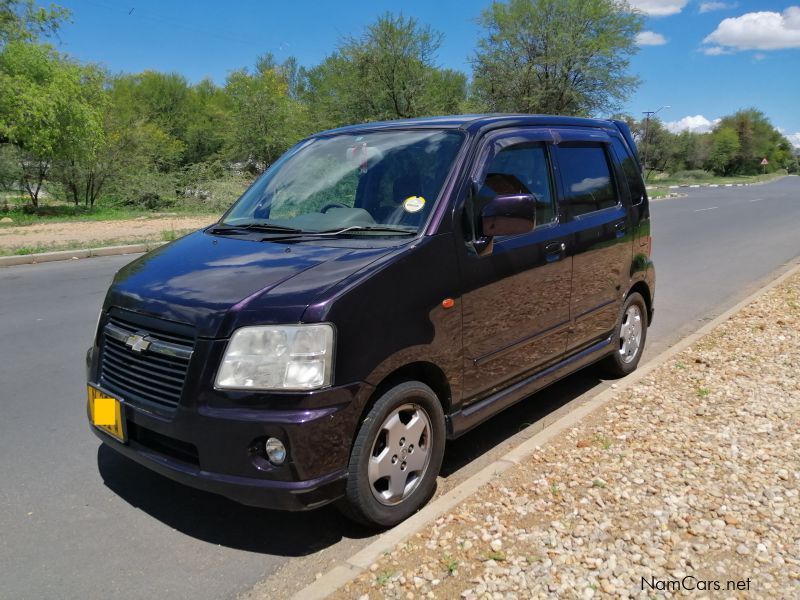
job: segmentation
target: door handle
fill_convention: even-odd
[[[619,238],[624,236],[626,232],[626,223],[623,221],[615,224],[614,228],[615,230],[615,235],[618,239]]]
[[[553,262],[561,259],[563,256],[566,249],[566,244],[563,242],[553,242],[545,245],[545,255],[547,262]]]

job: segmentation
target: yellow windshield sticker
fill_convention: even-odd
[[[420,196],[410,196],[403,201],[403,207],[406,212],[411,213],[416,213],[423,209],[425,204],[425,199]]]

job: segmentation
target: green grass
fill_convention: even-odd
[[[179,237],[178,233],[173,229],[169,229],[171,230],[166,230],[161,232],[161,237],[162,241],[168,242],[173,241]]]
[[[506,557],[504,553],[497,551],[491,550],[487,555],[487,559],[495,560],[497,562],[501,562],[506,560]]]
[[[202,216],[210,214],[208,209],[189,204],[159,211],[151,211],[109,206],[98,205],[93,208],[76,207],[72,205],[62,204],[49,204],[41,207],[40,214],[29,214],[17,206],[8,211],[0,211],[0,219],[7,216],[13,220],[9,223],[0,223],[0,228],[5,227],[26,226],[46,223],[69,222],[106,221],[113,220],[128,220],[143,217],[174,216]]]
[[[443,562],[445,567],[450,575],[453,575],[454,572],[456,572],[459,565],[458,561],[449,556],[445,555]]]
[[[605,450],[609,450],[613,445],[613,441],[609,438],[605,436],[599,434],[594,436],[593,441],[601,446]]]
[[[720,185],[742,183],[761,183],[775,180],[787,175],[784,171],[766,174],[739,176],[721,177],[705,171],[685,171],[667,175],[652,175],[647,179],[648,193],[649,197],[654,198],[662,197],[676,190],[670,190],[669,186],[694,185]]]
[[[122,245],[164,242],[172,241],[196,230],[194,229],[181,229],[161,232],[160,237],[156,234],[145,237],[125,237],[84,242],[73,242],[61,244],[39,244],[31,246],[20,246],[9,248],[0,248],[0,256],[16,256],[58,251],[79,250]]]

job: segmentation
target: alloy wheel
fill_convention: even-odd
[[[373,496],[383,505],[395,505],[401,502],[413,492],[423,478],[430,462],[431,452],[431,420],[427,413],[421,406],[414,404],[405,404],[391,411],[382,424],[374,441],[368,464],[368,480]]]

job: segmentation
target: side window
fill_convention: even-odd
[[[561,145],[558,150],[559,167],[562,175],[565,188],[566,202],[570,207],[573,217],[615,206],[619,202],[605,148],[601,144]]]
[[[532,143],[510,146],[502,149],[494,156],[489,164],[473,210],[473,219],[477,219],[483,206],[495,196],[514,194],[533,194],[536,199],[536,219],[537,225],[547,224],[553,221],[556,214],[547,153],[543,144]]]

